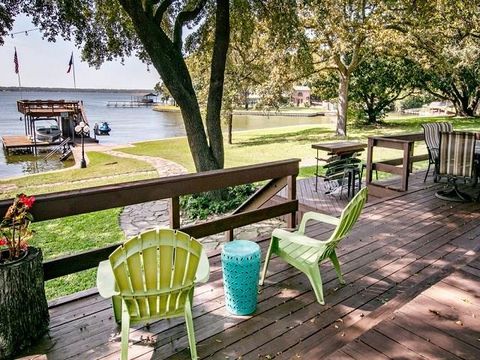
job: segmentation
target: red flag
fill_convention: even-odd
[[[71,69],[73,65],[73,53],[72,51],[71,57],[69,62],[68,67],[67,73],[70,73]]]
[[[17,53],[16,48],[15,46],[14,60],[15,72],[17,75],[19,72],[19,65]]]

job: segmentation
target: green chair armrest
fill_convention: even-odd
[[[303,234],[304,234],[306,225],[309,220],[314,220],[320,222],[327,223],[336,226],[340,223],[340,219],[332,216],[315,212],[307,212],[303,215],[299,228],[298,233]]]
[[[109,298],[115,295],[119,295],[120,292],[115,289],[115,280],[112,268],[109,259],[104,261],[100,262],[97,270],[97,288],[101,296],[105,298]]]
[[[203,248],[202,250],[196,274],[195,283],[205,283],[208,281],[210,273],[209,261],[205,251]]]
[[[327,242],[311,238],[297,232],[289,232],[282,229],[275,229],[272,233],[272,237],[285,240],[301,245],[305,245],[316,248],[320,248],[324,246]]]

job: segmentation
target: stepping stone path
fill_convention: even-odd
[[[169,227],[169,200],[159,200],[150,202],[126,206],[120,216],[120,227],[124,231],[126,239],[149,229],[159,226]],[[187,170],[179,164],[163,159],[157,157],[143,156],[139,156],[111,150],[104,151],[114,156],[132,158],[147,162],[155,167],[160,177],[178,175],[187,173]],[[235,230],[234,232],[235,238],[239,239],[252,240],[261,237],[268,237],[275,228],[285,226],[284,222],[278,219],[270,219],[259,223],[252,224]],[[225,233],[218,234],[199,239],[202,243],[207,251],[217,249],[225,240]],[[181,223],[184,225],[195,223],[193,221],[182,218]]]

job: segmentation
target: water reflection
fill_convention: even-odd
[[[46,154],[40,153],[38,157],[32,154],[23,154],[5,155],[5,161],[6,165],[14,165],[16,169],[17,175],[26,174],[32,174],[61,169],[75,165],[74,164],[73,158],[65,161],[60,161],[60,155],[55,155],[45,160],[42,159]]]

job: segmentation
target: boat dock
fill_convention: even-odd
[[[132,100],[124,100],[120,101],[108,101],[107,103],[107,107],[124,108],[130,108],[147,107],[152,106],[158,104],[155,102],[147,102]]]
[[[41,147],[52,147],[57,146],[67,139],[69,144],[73,144],[79,142],[82,137],[75,132],[75,127],[82,122],[88,125],[88,121],[85,112],[82,101],[54,100],[20,100],[16,102],[18,111],[24,115],[24,121],[25,135],[5,135],[1,137],[3,148],[6,154],[16,151],[21,150],[37,154],[37,149]],[[42,121],[49,121],[53,123],[50,128],[46,128],[45,133],[39,132],[45,128],[36,125]],[[91,139],[90,132],[84,136],[86,141],[99,142],[95,139]],[[51,130],[55,126],[56,132]]]
[[[20,135],[6,135],[1,137],[3,148],[7,155],[13,150],[25,149],[33,152],[33,148],[44,147],[48,147],[58,145],[62,142],[60,140],[53,142],[47,142],[33,141],[30,136]]]
[[[147,107],[157,105],[156,99],[158,95],[155,93],[149,93],[142,96],[134,96],[129,100],[115,100],[107,102],[107,107],[124,108],[130,108]]]

